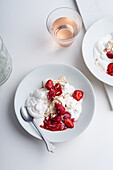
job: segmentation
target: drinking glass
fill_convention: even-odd
[[[60,7],[62,8],[58,8],[51,12],[47,18],[46,23],[47,29],[51,35],[52,35],[54,39],[59,45],[63,47],[67,47],[71,45],[80,31],[82,26],[82,20],[79,14],[74,10],[70,8],[64,7]]]

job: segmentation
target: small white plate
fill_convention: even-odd
[[[47,78],[57,79],[62,76],[65,76],[68,82],[76,88],[81,90],[84,92],[83,103],[83,110],[77,123],[75,123],[75,127],[73,129],[69,129],[62,131],[58,131],[54,132],[46,130],[41,128],[41,129],[50,142],[63,142],[71,139],[77,136],[83,132],[89,124],[91,120],[94,113],[95,103],[94,93],[93,88],[91,84],[87,78],[78,70],[75,68],[71,66],[64,65],[58,64],[53,64],[51,65],[47,65],[41,66],[37,68],[30,73],[22,80],[17,89],[15,96],[14,102],[15,112],[18,119],[23,128],[32,135],[37,138],[41,139],[41,138],[37,131],[33,128],[31,124],[24,121],[21,116],[20,113],[20,107],[25,105],[25,102],[29,95],[32,90],[40,88],[42,85],[42,80],[46,79]]]
[[[112,16],[108,16],[101,19],[95,23],[89,28],[84,37],[82,47],[82,51],[84,60],[87,66],[94,76],[103,82],[109,85],[113,86],[113,76],[110,76],[101,71],[99,67],[96,65],[95,64],[93,58],[93,49],[95,44],[99,39],[107,34],[112,33],[113,31],[113,14]]]

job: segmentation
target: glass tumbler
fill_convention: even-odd
[[[54,39],[59,45],[63,47],[67,47],[71,45],[75,39],[75,38],[80,31],[82,26],[82,20],[79,14],[74,10],[70,8],[66,7],[60,7],[62,8],[58,8],[51,12],[47,18],[46,23],[47,30],[48,30],[51,35],[52,35]]]
[[[7,50],[1,37],[0,38],[0,87],[3,83],[7,82],[6,81],[9,77],[11,73],[12,69],[12,60]]]

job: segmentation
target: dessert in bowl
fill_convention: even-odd
[[[79,105],[76,114],[68,110],[70,112],[69,117],[71,113],[71,119],[75,118],[75,122],[73,122],[72,126],[67,128],[64,130],[58,130],[53,131],[49,129],[45,129],[43,126],[41,129],[40,125],[44,126],[44,122],[45,116],[42,115],[45,111],[44,109],[42,114],[41,112],[42,118],[35,118],[35,123],[40,127],[43,134],[47,137],[49,141],[54,142],[62,142],[67,141],[74,138],[79,135],[87,128],[91,121],[94,113],[95,105],[95,97],[93,88],[91,84],[87,78],[78,70],[74,67],[66,65],[60,64],[49,64],[47,65],[43,65],[38,67],[34,70],[25,76],[23,80],[20,83],[16,91],[14,102],[14,106],[16,115],[22,127],[30,134],[35,137],[39,139],[41,139],[39,133],[35,130],[31,124],[24,121],[20,114],[20,108],[26,104],[27,104],[27,99],[28,101],[30,96],[31,97],[37,94],[38,93],[34,91],[38,91],[42,86],[42,82],[46,83],[47,82],[46,78],[48,78],[52,80],[54,85],[59,82],[53,82],[55,81],[63,75],[66,77],[67,85],[68,86],[72,88],[67,88],[72,95],[71,101],[69,102],[73,101]],[[78,101],[76,100],[72,97],[73,95],[75,90],[79,90],[83,92],[83,98]],[[44,88],[47,93],[51,90],[49,90],[44,87]],[[61,116],[63,117],[62,121],[64,124],[64,115]],[[42,106],[40,105],[41,106],[36,108],[40,110]],[[62,96],[55,96],[56,98],[60,98]],[[62,91],[64,92],[63,85],[62,87]],[[52,103],[52,102],[48,100],[48,102]],[[66,90],[65,88],[65,92],[66,94]],[[43,95],[42,93],[42,97],[43,99]],[[65,107],[65,111],[67,111],[66,109]],[[48,95],[45,96],[48,97]],[[61,84],[61,79],[60,81]],[[76,97],[76,92],[75,95]],[[62,100],[61,101],[63,104]],[[74,115],[75,117],[72,116]]]
[[[62,77],[56,80],[51,80],[50,78],[43,81],[43,83],[42,87],[31,92],[30,95],[26,101],[26,105],[29,111],[29,113],[34,119],[38,119],[39,126],[47,130],[56,131],[60,131],[65,130],[68,128],[74,128],[74,123],[77,122],[78,119],[82,111],[83,92],[80,90],[76,89],[71,85],[69,84],[64,76],[62,76]]]

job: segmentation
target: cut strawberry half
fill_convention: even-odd
[[[53,101],[55,96],[55,91],[56,90],[52,89],[48,92],[48,99],[51,101]]]
[[[113,59],[113,52],[112,54],[109,50],[106,54],[109,59]]]
[[[53,86],[53,81],[52,80],[48,80],[45,85],[45,87],[49,90],[53,89],[54,85]]]
[[[56,92],[56,96],[58,96],[62,94],[62,88],[60,83],[56,83],[54,88]]]
[[[64,120],[64,124],[69,128],[73,128],[74,126],[73,121],[69,118],[65,119]]]
[[[83,94],[83,92],[79,90],[75,90],[73,94],[73,96],[78,102],[81,98],[82,100]]]
[[[57,114],[61,115],[65,114],[65,107],[64,107],[60,104],[59,103],[55,103],[55,109]]]
[[[113,63],[110,63],[108,66],[108,73],[111,73],[109,74],[113,73]]]

